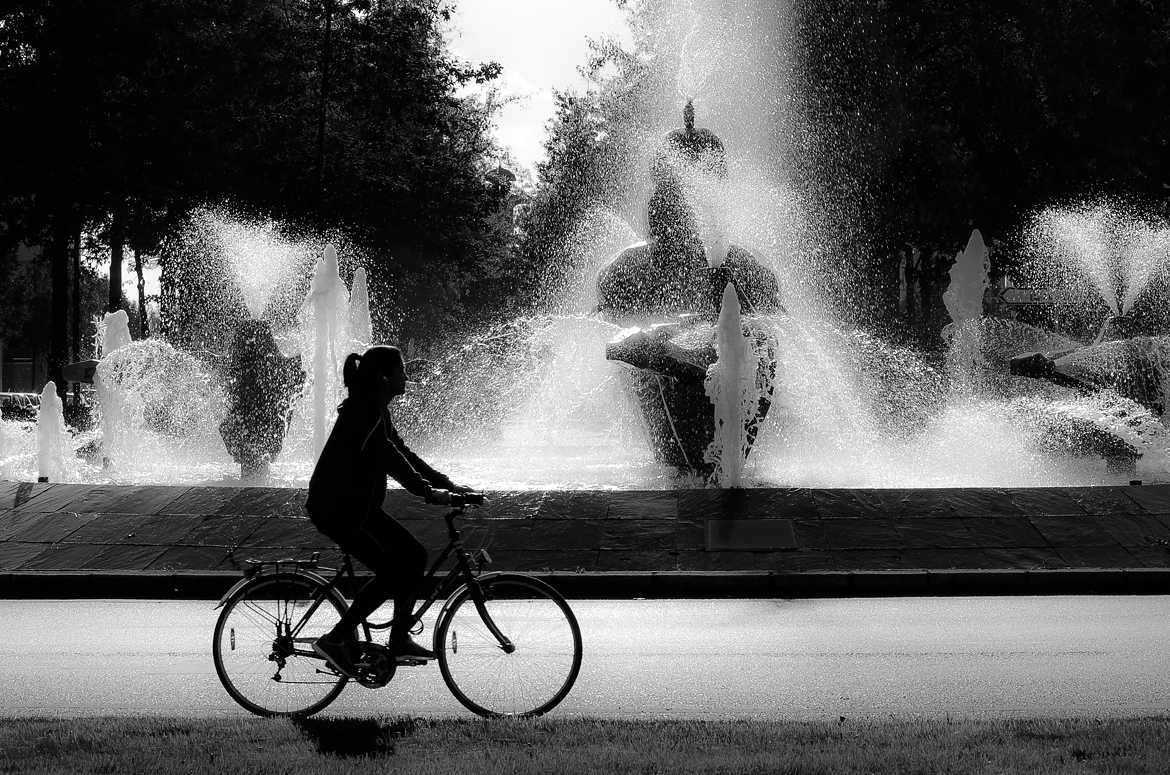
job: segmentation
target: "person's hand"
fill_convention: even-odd
[[[433,489],[426,495],[426,502],[430,504],[443,505],[451,505],[451,492],[445,489]]]

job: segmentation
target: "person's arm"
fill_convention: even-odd
[[[412,469],[420,474],[434,487],[455,491],[458,487],[449,477],[433,468],[414,453],[401,438],[392,424],[386,422],[387,437],[391,443],[400,453],[404,459],[408,462]]]
[[[422,497],[429,497],[435,488],[445,488],[441,482],[431,480],[418,470],[391,439],[391,434],[397,439],[397,435],[389,425],[384,415],[379,415],[374,425],[363,440],[361,448],[363,454],[374,456],[378,469],[391,477],[412,494]]]

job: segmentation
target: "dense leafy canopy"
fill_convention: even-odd
[[[439,330],[465,315],[471,290],[508,249],[499,238],[500,205],[507,193],[483,178],[499,156],[489,133],[490,112],[481,99],[462,95],[465,85],[488,83],[499,74],[499,65],[466,66],[448,53],[442,33],[452,11],[444,0],[389,2],[342,0],[14,0],[0,16],[0,98],[10,151],[0,189],[0,256],[8,256],[19,242],[44,245],[48,262],[64,263],[65,245],[80,226],[99,229],[106,241],[153,254],[197,206],[226,203],[237,210],[278,219],[307,232],[342,231],[364,247],[376,295],[389,302],[394,315],[382,323],[401,336]],[[183,282],[183,269],[172,267],[166,281]]]

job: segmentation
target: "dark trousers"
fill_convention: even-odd
[[[409,636],[409,617],[417,600],[418,588],[426,570],[427,550],[401,523],[379,509],[368,512],[363,518],[355,521],[312,520],[316,528],[376,574],[358,593],[349,609],[335,628],[335,634],[349,633],[393,595],[394,601],[395,621],[391,631],[391,641],[402,642]]]

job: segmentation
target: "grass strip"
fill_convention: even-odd
[[[481,775],[485,773],[859,773],[1027,773],[1165,773],[1170,765],[1170,717],[1105,720],[842,720],[838,722],[730,721],[627,721],[572,719],[521,721],[319,718],[305,720],[112,718],[0,720],[0,773],[147,773],[154,775],[221,773],[433,773],[445,775]]]

